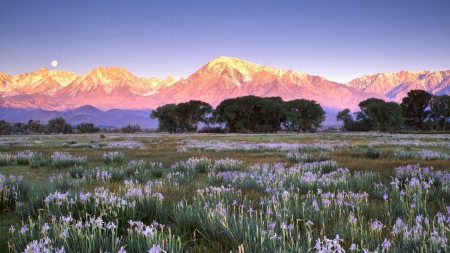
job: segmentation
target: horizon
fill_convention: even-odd
[[[445,32],[450,30],[450,17],[446,12],[450,7],[450,1],[380,1],[372,2],[350,1],[341,2],[329,1],[273,3],[269,1],[223,2],[198,1],[194,2],[174,1],[159,3],[140,1],[124,4],[118,1],[100,2],[79,1],[69,2],[46,1],[42,2],[29,1],[21,2],[1,2],[0,29],[4,39],[0,40],[0,71],[14,76],[35,71],[43,67],[53,70],[62,70],[82,75],[99,66],[109,67],[116,66],[125,68],[135,76],[164,78],[172,76],[178,79],[186,78],[209,61],[223,55],[248,61],[257,64],[319,76],[340,83],[345,83],[362,76],[380,73],[397,73],[403,70],[414,72],[425,70],[432,72],[450,69],[450,34]]]
[[[21,73],[17,75],[10,75],[13,76],[18,76],[24,74],[28,74],[39,71],[41,69],[46,69],[49,71],[58,71],[69,72],[77,74],[78,76],[82,76],[96,69],[101,68],[122,68],[128,71],[132,74],[138,77],[143,78],[155,78],[164,79],[174,77],[173,75],[163,77],[157,76],[139,76],[135,74],[129,70],[121,66],[98,66],[84,73],[79,74],[69,70],[58,69],[57,67],[53,67],[52,69],[47,66],[43,66],[35,70],[28,72]],[[363,76],[375,75],[380,74],[394,74],[399,73],[403,71],[414,73],[425,71],[427,71],[431,73],[441,71],[450,71],[450,69],[443,69],[433,70],[423,69],[418,71],[414,71],[403,69],[396,72],[386,72],[368,73],[361,76],[354,77],[347,82],[357,79]],[[223,56],[219,56],[198,67],[195,71],[206,65],[208,63],[221,57],[237,59],[247,61],[244,59],[240,59],[235,57]],[[196,72],[193,72],[187,76],[178,78],[175,78],[178,80],[187,78]],[[294,69],[281,69],[287,71],[292,70],[301,73],[303,73],[299,71]],[[338,82],[336,83],[344,84],[348,82],[343,83],[333,80],[327,78],[328,80]],[[262,64],[251,62],[249,63],[254,64],[260,65]],[[266,66],[269,67],[278,68],[275,66]],[[310,74],[309,72],[304,74]],[[317,76],[312,74],[310,75]],[[10,73],[5,73],[8,74]]]

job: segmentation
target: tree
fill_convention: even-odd
[[[238,119],[237,108],[236,98],[231,98],[233,99],[226,99],[221,102],[216,108],[213,113],[213,116],[215,123],[219,123],[219,124],[223,123],[225,124],[225,128],[230,132],[236,132],[235,126]]]
[[[190,130],[197,131],[198,127],[198,123],[201,122],[208,125],[211,121],[211,117],[210,116],[213,110],[211,105],[205,102],[197,100],[191,100],[185,103],[181,103],[176,106],[175,112],[177,120],[179,121],[181,125],[186,124],[185,129]]]
[[[354,129],[354,121],[350,113],[351,113],[350,109],[347,108],[342,111],[339,111],[336,117],[337,121],[341,121],[344,123],[343,128],[344,131],[353,131]]]
[[[320,105],[315,101],[311,100],[300,99],[284,102],[284,106],[286,111],[286,120],[288,127],[292,130],[299,132],[301,131],[305,133],[308,132],[315,132],[317,129],[325,119],[325,112]]]
[[[44,132],[45,127],[44,125],[40,123],[40,120],[29,120],[28,124],[28,128],[31,134],[32,133],[40,133]]]
[[[401,108],[402,106],[402,113],[405,118],[407,124],[411,126],[415,126],[417,131],[422,129],[423,122],[428,116],[430,112],[426,109],[429,105],[432,95],[424,90],[412,90],[407,93],[407,96],[402,99]]]
[[[391,131],[397,128],[400,128],[403,123],[402,110],[398,104],[394,102],[385,102],[384,100],[375,98],[369,98],[369,99],[362,101],[358,105],[363,113],[369,118],[372,125],[378,132],[383,131]],[[365,120],[364,118],[361,120]]]
[[[430,117],[434,122],[436,131],[442,128],[443,132],[444,131],[446,130],[447,122],[449,121],[450,113],[450,96],[446,95],[432,95],[432,96],[430,100]]]
[[[442,108],[441,113],[441,117],[443,124],[443,131],[446,131],[447,124],[450,120],[450,96],[448,95],[441,95],[440,98],[441,102],[444,106]]]
[[[268,97],[263,99],[263,103],[260,111],[259,124],[258,131],[266,133],[267,132],[277,132],[281,128],[281,124],[286,122],[286,114],[283,105],[284,102],[281,97]]]
[[[264,98],[251,95],[247,96],[230,99],[227,99],[221,102],[216,108],[213,115],[217,123],[225,123],[226,127],[229,132],[276,132],[280,127],[283,117],[282,99],[279,97],[274,97]]]
[[[9,135],[13,132],[14,128],[11,124],[11,123],[8,122],[4,120],[0,120],[0,135]]]
[[[100,128],[99,127],[95,127],[93,123],[80,123],[82,124],[78,124],[77,129],[78,130],[82,133],[95,133],[99,132]]]
[[[50,133],[56,133],[58,134],[64,132],[67,123],[65,119],[61,117],[56,117],[58,118],[53,118],[49,120],[48,125],[48,126]],[[67,128],[66,130],[68,130]]]
[[[362,111],[358,111],[353,114],[356,116],[356,120],[354,122],[354,127],[353,131],[371,131],[373,128],[372,122],[370,117]]]
[[[63,134],[65,134],[72,133],[73,131],[73,129],[71,125],[66,123],[64,126],[63,130]]]
[[[29,129],[28,125],[24,123],[14,123],[13,128],[14,128],[13,132],[16,133],[23,134],[28,133]]]
[[[151,112],[150,117],[152,119],[158,119],[159,123],[158,128],[159,131],[167,131],[171,133],[172,134],[173,132],[182,131],[181,126],[176,114],[176,104],[167,104],[165,105],[157,108]]]
[[[401,128],[404,120],[402,116],[402,109],[400,105],[394,102],[385,102],[381,103],[377,103],[368,105],[366,110],[373,123],[376,127],[377,131],[392,131]]]
[[[121,128],[121,131],[124,133],[133,133],[142,131],[140,125],[138,124],[133,125],[129,124],[128,126],[125,126]]]

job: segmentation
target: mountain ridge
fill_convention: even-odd
[[[35,72],[12,76],[0,71],[0,108],[29,108],[61,111],[77,108],[84,105],[91,105],[102,110],[116,109],[127,110],[142,110],[153,109],[164,104],[185,102],[193,99],[205,101],[216,107],[224,99],[250,95],[265,97],[272,96],[279,96],[286,100],[302,98],[317,101],[325,110],[334,112],[347,108],[355,111],[359,102],[368,98],[374,97],[390,101],[400,102],[410,89],[423,89],[434,94],[450,94],[450,71],[420,71],[416,72],[404,71],[396,73],[381,73],[361,76],[345,84],[338,83],[320,76],[311,75],[293,70],[286,70],[253,63],[241,59],[221,56],[208,62],[186,78],[178,80],[170,76],[164,79],[153,77],[138,77],[121,67],[98,67],[82,75],[77,75],[71,72],[42,68]]]

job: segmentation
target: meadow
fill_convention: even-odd
[[[99,134],[85,135],[49,135],[9,136],[0,138],[0,252],[262,252],[450,252],[450,134],[317,133],[312,134],[243,135],[176,134],[107,134],[101,139]]]

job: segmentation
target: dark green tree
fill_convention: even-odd
[[[286,115],[285,110],[283,106],[283,101],[281,97],[268,97],[263,99],[262,106],[260,110],[259,125],[257,129],[258,132],[264,132],[262,133],[271,132],[276,132],[280,129],[282,124],[286,121]]]
[[[345,131],[354,131],[354,127],[355,123],[352,116],[351,117],[351,113],[350,109],[347,108],[342,111],[339,111],[336,117],[337,121],[342,121],[344,124],[342,128]]]
[[[14,129],[13,125],[11,123],[4,120],[0,120],[0,135],[8,135],[12,134],[12,133]]]
[[[405,123],[416,128],[416,130],[421,130],[423,125],[424,120],[428,117],[430,111],[426,110],[429,105],[432,95],[424,90],[412,90],[407,93],[407,96],[402,99],[401,108],[402,106],[402,113],[405,119]]]
[[[175,104],[167,104],[165,105],[157,108],[151,112],[150,117],[152,119],[158,119],[159,123],[158,128],[159,131],[167,131],[171,133],[171,134],[175,132],[181,131],[183,130],[181,127],[180,122],[177,116],[176,111],[177,105]]]
[[[354,122],[354,127],[353,131],[369,131],[373,130],[373,127],[372,122],[370,117],[366,115],[363,111],[358,111],[354,113],[356,119]]]
[[[392,131],[398,129],[403,125],[404,119],[402,115],[402,109],[400,105],[394,102],[384,102],[382,103],[376,103],[368,105],[366,109],[367,113],[371,119],[373,125],[375,125],[377,131]]]
[[[39,120],[29,120],[28,124],[29,132],[32,133],[40,133],[44,132],[45,128],[45,126],[39,122],[41,121]]]
[[[73,129],[71,125],[67,123],[64,125],[63,134],[68,134],[73,132]]]
[[[325,119],[325,112],[320,105],[315,101],[311,100],[299,99],[294,100],[283,103],[286,111],[286,121],[289,128],[294,131],[307,133],[308,132],[314,132],[320,127],[322,123]]]
[[[21,134],[25,134],[29,132],[29,128],[27,124],[23,123],[14,123],[13,128],[14,128],[13,132],[16,133]]]
[[[211,114],[213,110],[211,105],[205,102],[197,100],[190,100],[189,102],[181,103],[176,106],[175,112],[177,119],[180,123],[180,125],[187,125],[184,127],[188,130],[197,131],[199,122],[206,124],[211,123]]]
[[[100,131],[100,128],[95,126],[93,123],[81,123],[77,125],[77,130],[81,132],[82,133],[96,133]]]
[[[433,95],[430,100],[430,118],[433,122],[434,120],[435,129],[438,130],[442,129],[444,131],[446,130],[447,122],[449,121],[450,113],[450,96],[446,95]]]
[[[236,98],[232,98],[230,99],[226,99],[221,102],[216,108],[213,113],[214,122],[217,123],[221,124],[225,124],[225,128],[229,132],[236,132],[235,126],[238,119],[237,107],[238,105],[236,101]]]
[[[65,119],[61,117],[56,117],[58,118],[53,118],[49,120],[48,124],[48,128],[51,134],[52,133],[58,133],[56,134],[63,133],[64,131],[67,123]]]
[[[370,120],[372,125],[376,131],[391,131],[395,129],[399,129],[403,123],[402,110],[398,104],[394,102],[385,102],[384,100],[375,98],[370,98],[360,102],[359,106],[361,110]]]
[[[442,123],[442,127],[443,131],[446,131],[447,123],[449,123],[450,121],[450,96],[448,95],[441,95],[440,98],[441,103],[445,106],[442,107],[441,115]]]
[[[139,124],[135,124],[133,125],[129,124],[129,125],[122,127],[121,130],[123,133],[133,133],[140,132],[142,131],[140,126]]]
[[[232,132],[276,132],[280,127],[283,117],[282,99],[279,97],[274,97],[264,98],[250,95],[231,99],[227,99],[221,102],[217,107],[213,115],[217,123],[225,124],[227,131]]]

